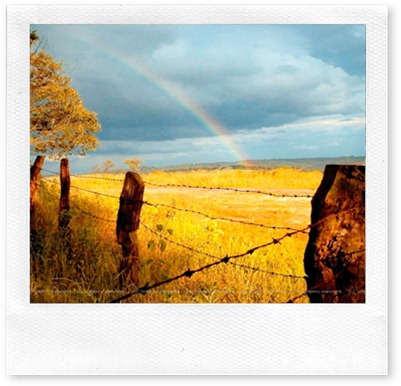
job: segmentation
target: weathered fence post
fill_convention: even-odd
[[[67,158],[62,158],[60,164],[60,187],[61,185],[59,208],[59,231],[65,242],[67,251],[67,259],[71,259],[72,255],[71,246],[71,234],[69,226],[70,220],[70,202],[69,198],[70,192],[70,180],[69,163]]]
[[[70,219],[70,213],[69,215],[70,207],[69,195],[70,191],[70,180],[69,163],[67,158],[62,158],[60,164],[60,182],[61,190],[60,194],[59,211],[59,229],[65,229],[68,227]]]
[[[136,231],[138,230],[140,222],[140,215],[144,191],[144,183],[140,175],[134,172],[126,172],[125,179],[120,198],[120,204],[118,212],[116,233],[117,235],[117,241],[122,247],[122,259],[120,269],[120,279],[121,289],[133,284],[138,288],[139,254],[138,241]]]
[[[30,213],[32,218],[39,202],[39,187],[40,181],[41,171],[43,167],[45,156],[37,156],[34,163],[30,169]]]
[[[304,257],[304,265],[307,278],[307,292],[311,302],[318,303],[365,303],[365,166],[355,165],[327,165],[325,169],[323,179],[312,200],[311,224],[318,224],[311,227],[309,238]]]

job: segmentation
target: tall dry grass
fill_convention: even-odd
[[[72,259],[68,259],[65,240],[57,230],[58,184],[49,182],[50,178],[43,180],[41,188],[42,202],[33,225],[31,235],[31,302],[107,302],[121,295],[126,289],[119,289],[118,269],[121,258],[121,247],[116,243],[115,223],[122,183],[114,179],[123,179],[124,175],[95,175],[101,179],[72,177],[72,185],[111,196],[107,197],[71,188],[71,237]],[[137,233],[140,243],[140,285],[157,282],[212,262],[212,258],[189,250],[167,240],[171,240],[219,257],[241,253],[285,234],[285,230],[270,229],[209,218],[196,214],[165,207],[144,205],[141,214],[141,226]],[[284,302],[304,292],[306,288],[305,280],[273,275],[259,270],[303,276],[303,256],[308,234],[298,234],[284,240],[280,244],[261,249],[235,261],[257,269],[253,270],[227,264],[220,265],[160,287],[143,295],[135,295],[126,301],[132,302],[215,303],[277,303]],[[218,218],[229,218],[279,227],[303,228],[310,222],[310,198],[279,198],[258,194],[172,187],[164,188],[146,185],[144,199],[148,202],[199,211]],[[293,194],[313,194],[322,179],[322,172],[308,172],[287,168],[259,171],[245,170],[201,170],[181,172],[154,172],[142,176],[149,183],[241,188]],[[305,302],[308,298],[302,297],[298,301]]]

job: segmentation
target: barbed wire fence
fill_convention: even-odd
[[[192,246],[179,242],[156,231],[140,220],[140,225],[150,233],[159,237],[168,243],[187,250],[193,253],[206,256],[214,261],[194,269],[187,268],[179,274],[151,284],[147,283],[121,296],[110,301],[110,303],[118,303],[131,297],[138,294],[145,295],[154,289],[179,280],[185,277],[189,278],[198,273],[220,265],[227,264],[247,270],[265,273],[265,274],[298,280],[305,280],[307,276],[277,272],[260,268],[235,261],[240,258],[252,255],[256,251],[275,245],[280,244],[284,240],[290,238],[295,235],[308,233],[310,229],[318,226],[329,218],[353,211],[358,208],[353,208],[330,214],[317,222],[300,229],[270,225],[230,218],[213,216],[207,213],[191,209],[178,207],[171,205],[150,202],[146,200],[141,200],[140,204],[158,208],[159,207],[195,214],[212,220],[229,222],[275,230],[282,230],[287,232],[278,237],[272,238],[268,241],[264,243],[248,249],[241,253],[230,255],[219,256],[197,249]],[[226,187],[217,187],[195,186],[184,184],[158,184],[144,181],[145,185],[167,188],[179,188],[230,191],[238,193],[262,194],[278,198],[312,198],[312,195],[289,195],[281,194],[279,195],[259,190],[242,189]],[[115,223],[116,219],[109,219],[94,214],[81,207],[77,204],[73,203],[73,208],[85,215],[101,221],[111,223]],[[69,187],[79,191],[103,197],[115,199],[121,201],[121,197],[72,185]],[[95,176],[71,175],[71,177],[86,179],[104,180],[114,182],[124,182],[124,179]],[[311,291],[316,291],[326,283],[319,283],[319,285],[304,292],[288,300],[287,303],[292,303],[302,297],[307,295]],[[60,182],[49,179],[44,180],[53,184],[60,185]],[[40,170],[56,175],[60,174],[49,170],[42,168]],[[361,253],[366,250],[360,250],[349,253],[352,254]],[[49,194],[55,198],[59,198],[54,195]]]
[[[150,186],[166,188],[182,188],[206,190],[211,190],[230,191],[238,193],[248,193],[265,195],[278,198],[312,198],[312,195],[304,194],[277,194],[260,190],[243,189],[239,188],[227,187],[217,187],[196,185],[180,184],[160,184],[144,180],[145,184]],[[90,176],[73,174],[72,177],[84,179],[94,179],[119,182],[124,182],[124,179],[113,178],[109,178],[97,176]],[[42,168],[40,170],[53,174],[58,175],[59,173],[55,172]]]

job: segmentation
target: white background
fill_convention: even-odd
[[[400,293],[399,279],[395,276],[400,270],[398,247],[395,243],[399,229],[398,223],[400,214],[399,205],[394,200],[401,195],[396,181],[401,173],[398,171],[400,152],[396,150],[400,142],[399,133],[401,129],[399,113],[400,109],[400,83],[399,70],[401,66],[399,55],[400,23],[400,8],[399,1],[353,1],[352,4],[368,5],[366,4],[389,4],[389,98],[390,102],[389,119],[389,190],[390,220],[389,224],[390,246],[390,285],[389,289],[390,311],[390,327],[389,331],[390,357],[389,367],[390,377],[325,377],[325,379],[318,377],[226,377],[222,378],[212,377],[105,377],[50,377],[4,377],[4,364],[2,368],[2,375],[6,383],[35,382],[41,383],[54,382],[72,382],[77,383],[90,382],[111,383],[120,382],[151,383],[155,384],[191,382],[197,383],[202,382],[222,383],[269,382],[333,382],[349,383],[360,382],[366,383],[375,382],[391,382],[400,381],[399,351],[400,341],[398,329],[401,324],[399,316],[399,305],[400,301],[396,295]],[[160,0],[154,3],[147,2],[119,1],[118,4],[147,4],[160,4],[169,5],[186,4],[201,5],[205,4],[246,5],[259,5],[277,4],[277,2],[261,1],[254,0],[249,4],[239,0],[210,2],[200,1],[189,1],[177,3]],[[2,72],[1,80],[2,84],[1,102],[2,123],[5,128],[5,96],[6,20],[6,7],[2,6],[2,43],[3,55],[0,56]],[[0,129],[0,142],[3,147],[0,160],[1,164],[1,195],[2,203],[5,203],[5,135],[5,129]],[[83,1],[70,0],[66,2],[50,2],[38,1],[33,4],[74,4],[81,5]],[[5,204],[3,208],[2,237],[2,245],[6,245],[5,236],[6,223],[5,218]],[[323,4],[317,1],[304,2],[293,0],[289,4]],[[111,4],[104,1],[87,1],[83,4]],[[348,4],[347,2],[337,1],[326,1],[324,4]],[[5,291],[2,291],[2,309],[4,310]],[[5,350],[2,350],[1,357],[5,364]],[[5,4],[17,4],[22,3],[17,1],[9,1]],[[3,332],[2,340],[0,347],[4,347],[5,341]],[[4,284],[5,273],[1,276]],[[4,318],[2,318],[2,326],[4,326]],[[6,289],[3,284],[2,290]]]

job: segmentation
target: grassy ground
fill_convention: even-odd
[[[175,187],[165,188],[145,184],[145,201],[177,208],[144,205],[141,214],[141,226],[137,233],[140,245],[139,285],[151,284],[177,275],[188,269],[192,270],[212,262],[213,258],[176,245],[182,243],[193,249],[221,258],[227,255],[236,255],[284,235],[288,230],[266,228],[210,218],[178,209],[183,208],[201,212],[217,218],[227,218],[278,227],[304,228],[310,221],[310,198],[273,197],[267,195],[218,190],[206,190]],[[121,247],[116,243],[115,223],[122,183],[123,175],[96,175],[100,179],[71,177],[71,185],[103,194],[101,195],[71,188],[70,250],[66,242],[66,236],[57,230],[59,186],[54,178],[43,179],[41,187],[42,202],[32,223],[31,236],[31,302],[107,302],[124,293],[128,288],[120,288],[118,273],[121,257]],[[273,275],[262,270],[290,275],[304,276],[303,257],[308,235],[301,233],[285,239],[279,244],[260,249],[251,255],[239,258],[234,262],[252,267],[257,270],[226,264],[222,264],[150,291],[145,295],[134,295],[125,302],[172,303],[282,303],[306,291],[305,280],[298,278]],[[308,172],[287,168],[267,171],[231,170],[172,172],[153,172],[142,176],[146,182],[158,184],[178,184],[219,187],[230,187],[271,192],[278,195],[313,194],[322,179],[322,172]],[[309,301],[304,295],[297,302]]]

